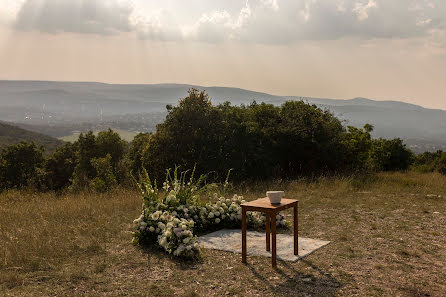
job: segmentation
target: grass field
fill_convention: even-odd
[[[113,131],[119,134],[122,139],[128,142],[131,142],[138,133],[130,131],[120,129],[116,128],[113,128]],[[57,138],[60,140],[67,142],[73,142],[77,141],[79,137],[79,133],[75,133],[73,134]],[[97,136],[100,131],[96,131],[93,133]]]
[[[136,191],[118,190],[108,194],[69,194],[58,197],[52,194],[35,194],[14,192],[4,193],[0,196],[0,296],[174,296],[446,296],[446,177],[437,174],[391,173],[364,179],[327,178],[311,184],[305,181],[263,183],[240,186],[235,192],[244,195],[247,200],[262,196],[266,189],[285,189],[287,197],[300,199],[300,236],[333,241],[330,245],[296,263],[279,262],[277,271],[271,268],[269,259],[249,256],[247,265],[243,265],[239,254],[206,250],[202,251],[202,260],[195,263],[178,262],[155,250],[143,249],[131,245],[132,220],[140,214],[141,201]]]

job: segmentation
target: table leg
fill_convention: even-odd
[[[271,225],[271,221],[270,214],[268,213],[266,213],[266,222],[265,220],[266,228],[266,251],[270,251],[271,244],[270,237],[271,230],[270,229]]]
[[[273,213],[271,215],[271,220],[272,238],[272,266],[273,268],[277,267],[276,252],[276,215],[277,214]]]
[[[294,207],[294,228],[293,232],[294,238],[294,255],[298,255],[298,205],[296,202],[296,205]]]
[[[242,263],[246,263],[247,250],[246,241],[246,234],[247,230],[246,221],[246,210],[243,206],[242,208]]]

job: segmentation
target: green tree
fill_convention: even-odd
[[[278,124],[279,130],[277,154],[280,158],[280,166],[285,176],[308,175],[328,172],[340,170],[340,155],[342,152],[341,141],[344,130],[342,124],[331,112],[321,109],[314,105],[310,105],[300,101],[289,101],[282,105],[280,111],[280,120]]]
[[[92,165],[95,169],[97,173],[95,177],[90,181],[90,187],[96,191],[103,193],[111,189],[117,185],[117,181],[115,176],[113,173],[112,162],[112,158],[110,154],[108,154],[102,158],[93,158],[91,161]]]
[[[351,126],[347,126],[348,131],[344,134],[342,142],[344,152],[342,156],[343,162],[344,163],[343,167],[350,171],[358,172],[363,171],[369,169],[370,165],[369,161],[370,159],[370,151],[372,147],[372,142],[371,133],[373,129],[373,126],[367,124],[361,129]]]
[[[44,158],[43,156],[44,150],[43,146],[38,147],[32,142],[21,142],[4,148],[0,155],[0,188],[6,189],[13,188],[25,188],[36,182],[39,176]]]
[[[441,156],[438,159],[437,165],[436,168],[437,171],[444,175],[446,175],[446,152],[442,152]]]
[[[143,152],[148,144],[151,133],[138,133],[134,138],[129,147],[128,155],[130,171],[134,174],[138,174],[141,170],[143,168],[142,163]]]
[[[204,173],[215,170],[218,172],[222,165],[220,157],[221,153],[220,140],[222,134],[221,125],[221,118],[219,112],[212,105],[207,94],[194,89],[189,90],[189,96],[181,100],[177,106],[170,109],[164,123],[158,125],[156,133],[151,136],[145,149],[143,155],[143,165],[156,179],[161,180],[166,168],[172,168],[177,165],[183,168],[192,168],[197,164],[197,174]]]
[[[372,140],[372,146],[370,154],[372,168],[377,171],[388,171],[407,170],[411,164],[413,160],[413,155],[411,151],[407,149],[402,140],[398,138],[390,140],[380,138]]]
[[[436,152],[425,152],[419,155],[415,156],[414,155],[413,168],[414,170],[424,172],[433,172],[437,170],[438,170],[438,164],[441,157],[443,153],[444,152],[440,150]]]
[[[119,134],[115,132],[109,128],[108,130],[102,131],[98,133],[95,143],[96,147],[97,153],[95,157],[105,157],[108,155],[112,156],[110,161],[112,167],[115,174],[119,163],[123,159],[127,149],[127,142],[122,139]]]
[[[69,186],[77,163],[76,153],[79,147],[75,144],[70,143],[66,143],[61,147],[57,148],[55,152],[46,159],[44,163],[45,175],[45,184],[48,189],[58,191]]]

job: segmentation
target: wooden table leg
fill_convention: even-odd
[[[272,266],[273,268],[277,267],[276,252],[276,215],[275,213],[271,213],[271,220],[272,238]]]
[[[247,230],[246,221],[246,210],[243,206],[242,209],[242,263],[246,263],[247,262],[246,258],[247,256],[246,235]]]
[[[265,220],[266,228],[266,251],[270,251],[271,244],[270,237],[271,229],[270,231],[271,223],[270,214],[268,213],[266,213],[266,222]]]
[[[294,255],[298,255],[298,203],[296,203],[296,205],[294,207],[294,228],[293,232],[294,238]]]

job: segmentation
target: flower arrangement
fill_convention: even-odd
[[[205,176],[202,176],[195,182],[193,170],[190,179],[186,181],[187,170],[178,175],[178,167],[173,172],[167,171],[166,178],[161,192],[157,187],[156,180],[153,184],[145,171],[138,184],[143,198],[142,213],[134,222],[137,228],[133,235],[133,244],[147,242],[158,245],[166,252],[175,256],[189,258],[195,257],[199,252],[199,247],[196,234],[224,228],[238,228],[241,224],[241,204],[245,202],[242,196],[235,195],[230,199],[216,193],[208,195],[210,189],[217,189],[215,185],[211,187],[205,183]],[[248,225],[255,227],[265,226],[265,215],[257,212],[253,213],[248,212],[247,217]],[[279,214],[276,218],[276,226],[286,226],[285,216]],[[227,180],[223,188],[227,186]]]

